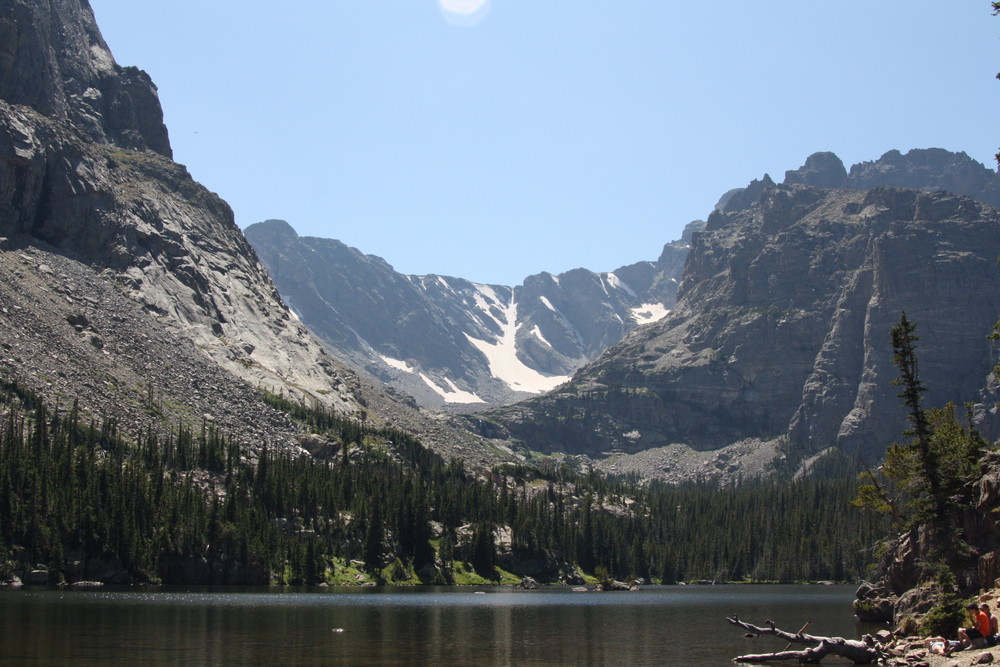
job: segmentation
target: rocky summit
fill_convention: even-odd
[[[1000,213],[987,204],[956,194],[884,187],[862,190],[819,187],[796,181],[835,183],[829,174],[840,160],[814,158],[784,185],[765,178],[732,196],[724,211],[713,212],[704,231],[694,235],[675,309],[662,321],[637,329],[553,393],[491,413],[481,423],[530,448],[581,454],[594,458],[606,469],[671,479],[697,477],[723,480],[773,467],[776,462],[805,466],[834,451],[879,460],[888,444],[902,437],[906,415],[891,383],[897,375],[888,333],[904,311],[917,326],[921,378],[928,390],[927,405],[974,403],[979,426],[990,439],[997,435],[993,399],[983,394],[996,358],[988,336],[1000,310]]]
[[[829,188],[865,190],[884,186],[948,192],[965,195],[995,207],[1000,206],[1000,179],[995,171],[988,169],[962,152],[953,152],[938,148],[911,150],[904,154],[897,150],[888,151],[876,160],[855,164],[848,171],[836,155],[829,152],[821,152],[811,155],[800,169],[786,171],[784,184],[803,184]]]
[[[183,166],[174,162],[155,87],[144,71],[117,65],[99,31],[87,2],[0,0],[0,245],[0,373],[63,405],[78,399],[83,410],[137,429],[212,420],[253,443],[290,441],[294,429],[287,419],[260,403],[261,389],[325,406],[343,416],[380,422],[418,432],[450,454],[478,459],[483,450],[464,434],[441,436],[441,422],[423,417],[408,402],[364,381],[329,355],[284,303],[224,201],[193,180]]]

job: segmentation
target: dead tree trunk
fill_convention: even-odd
[[[831,637],[817,636],[801,633],[795,634],[776,628],[772,621],[765,621],[767,627],[760,627],[740,620],[735,616],[725,619],[730,623],[739,626],[756,635],[768,634],[784,639],[789,643],[804,644],[815,644],[811,648],[800,650],[788,650],[770,653],[745,655],[734,658],[736,663],[794,660],[807,664],[818,664],[828,654],[848,659],[857,664],[865,665],[872,664],[885,657],[882,647],[869,635],[865,635],[864,640],[850,640],[840,637]]]

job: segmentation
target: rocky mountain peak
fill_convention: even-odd
[[[891,149],[876,160],[857,163],[847,172],[839,157],[830,152],[813,153],[801,168],[786,172],[784,184],[802,184],[825,188],[840,188],[867,190],[878,187],[890,187],[934,191],[945,191],[968,196],[993,206],[1000,206],[1000,176],[963,152],[954,152],[939,148],[912,149],[905,153]]]
[[[555,275],[544,272],[525,278],[520,286],[484,285],[454,277],[401,275],[378,256],[367,255],[336,240],[297,236],[285,222],[272,220],[251,225],[245,231],[290,306],[340,357],[418,399],[423,405],[465,412],[510,402],[553,388],[636,326],[663,317],[673,300],[689,242],[667,244],[658,262],[639,262],[610,272],[598,273],[580,268]],[[704,223],[691,223],[688,237]]]
[[[348,413],[359,410],[351,375],[324,357],[318,344],[287,310],[252,249],[235,224],[230,206],[193,180],[185,168],[172,161],[155,87],[143,72],[117,66],[99,31],[88,3],[77,0],[0,0],[0,53],[0,237],[8,237],[14,246],[59,252],[113,282],[152,319],[145,326],[174,328],[229,373],[257,385],[303,392]]]
[[[784,184],[801,184],[827,188],[843,188],[847,180],[847,171],[842,161],[833,152],[817,152],[809,156],[803,166],[796,170],[786,170]]]
[[[92,10],[86,0],[50,0],[46,2],[23,0],[1,0],[0,5],[0,98],[11,104],[26,106],[47,117],[66,120],[91,141],[114,144],[127,149],[153,151],[171,158],[171,149],[156,88],[146,73],[134,67],[121,67],[117,65],[96,24]]]

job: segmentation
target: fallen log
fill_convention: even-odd
[[[765,621],[766,627],[762,627],[742,621],[736,615],[726,619],[730,624],[739,626],[756,636],[763,635],[771,635],[786,640],[790,644],[813,644],[811,648],[800,650],[787,650],[761,654],[751,654],[735,657],[734,663],[772,662],[794,660],[804,664],[819,664],[824,657],[831,655],[851,660],[855,664],[866,665],[875,663],[886,656],[884,649],[869,635],[865,635],[862,640],[849,640],[842,637],[829,637],[806,634],[802,631],[794,634],[777,628],[772,621]]]

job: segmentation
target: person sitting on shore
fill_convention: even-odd
[[[978,640],[982,639],[981,645],[990,634],[990,619],[988,613],[984,611],[974,603],[969,603],[966,607],[967,612],[972,622],[972,626],[967,628],[959,628],[958,635],[963,647],[967,648],[974,645]]]
[[[998,642],[998,634],[1000,634],[1000,621],[996,615],[992,613],[988,603],[984,602],[980,604],[980,609],[988,615],[990,622],[990,629],[989,633],[986,637],[986,644],[990,647],[996,646]]]

